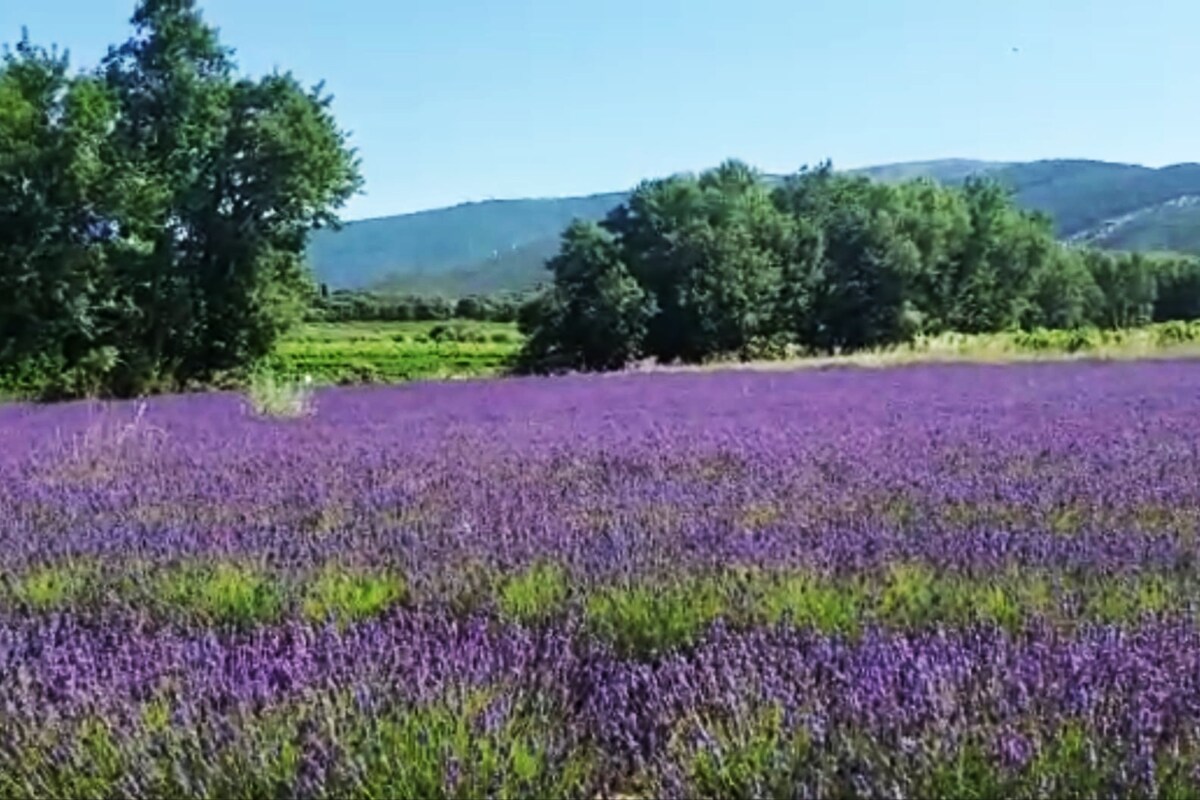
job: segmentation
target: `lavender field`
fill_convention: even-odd
[[[1167,362],[656,375],[435,384],[319,392],[311,417],[258,419],[236,395],[179,396],[135,404],[0,407],[0,796],[411,797],[1193,796],[1200,792],[1200,366]]]

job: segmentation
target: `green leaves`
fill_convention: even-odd
[[[52,374],[64,374],[97,349],[101,325],[96,309],[107,301],[109,264],[103,241],[109,231],[115,199],[108,188],[108,133],[117,110],[103,85],[93,78],[69,76],[67,58],[23,40],[0,61],[0,371],[10,374],[29,374],[32,363]]]
[[[0,66],[0,343],[0,373],[28,374],[30,362],[51,366],[45,372],[76,377],[44,387],[55,394],[137,394],[159,385],[179,385],[249,364],[269,353],[276,340],[301,314],[312,286],[302,260],[310,230],[337,222],[334,211],[361,186],[357,160],[330,112],[330,98],[318,88],[306,89],[290,74],[274,74],[258,80],[238,79],[231,54],[191,0],[141,0],[133,16],[134,34],[127,43],[112,49],[95,75],[70,75],[65,58],[22,41]]]
[[[530,625],[544,622],[558,612],[565,603],[569,592],[567,575],[561,567],[552,563],[539,563],[531,566],[524,571],[508,579],[500,588],[497,599],[500,612],[503,618],[525,624]]]
[[[602,370],[618,368],[641,354],[653,308],[651,300],[623,263],[612,235],[594,223],[576,221],[564,232],[561,252],[547,264],[555,276],[555,286],[550,292],[537,298],[523,311],[521,330],[530,337],[524,352],[524,360],[529,368]]]
[[[708,172],[645,182],[598,227],[578,223],[566,231],[559,255],[549,262],[556,287],[522,309],[526,364],[534,368],[617,369],[642,354],[663,361],[699,362],[722,357],[756,358],[764,353],[841,352],[884,347],[946,332],[983,333],[1043,328],[1124,327],[1191,314],[1200,269],[1192,262],[1076,250],[1056,243],[1049,218],[1017,208],[1008,189],[990,180],[969,178],[962,187],[945,187],[925,179],[890,185],[834,172],[828,163],[801,171],[773,188],[747,165],[732,160]]]
[[[318,621],[331,619],[343,624],[368,618],[381,613],[390,606],[403,600],[407,593],[407,585],[402,576],[387,573],[350,570],[332,564],[316,580],[310,589],[303,605],[306,617]]]

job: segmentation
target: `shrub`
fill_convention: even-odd
[[[164,572],[153,587],[154,596],[168,615],[177,613],[202,624],[225,625],[241,628],[275,621],[284,609],[284,594],[281,586],[268,576],[250,567],[231,564],[219,563],[214,565],[186,565]]]
[[[377,615],[392,605],[403,600],[407,593],[407,585],[401,576],[386,572],[363,572],[347,571],[334,566],[325,570],[310,587],[303,605],[305,615],[316,621],[333,620],[341,624],[364,619]]]
[[[769,582],[762,588],[757,602],[758,614],[764,621],[771,623],[786,621],[797,626],[814,628],[824,633],[850,633],[858,630],[865,594],[863,588],[856,584],[848,583],[841,585],[806,574],[794,574],[781,577]]]
[[[795,357],[798,353],[798,349],[787,334],[777,334],[770,336],[755,336],[750,339],[739,355],[742,361],[762,361],[781,360]]]
[[[711,623],[724,613],[726,605],[722,587],[713,579],[690,579],[671,584],[609,588],[594,595],[587,602],[586,617],[593,633],[611,644],[622,656],[653,657],[677,647],[692,644]]]
[[[1156,345],[1167,347],[1190,343],[1200,338],[1200,327],[1195,324],[1179,321],[1171,321],[1153,327]]]
[[[543,563],[532,566],[523,572],[507,580],[501,588],[498,603],[501,614],[507,619],[525,624],[530,624],[545,621],[561,608],[567,597],[568,591],[566,573],[556,564]]]
[[[13,593],[17,601],[39,611],[60,610],[79,605],[89,593],[97,577],[96,566],[71,561],[63,564],[41,566],[25,574],[16,582]]]
[[[382,372],[376,364],[362,359],[352,359],[346,363],[338,378],[338,383],[342,385],[357,384],[368,384],[377,383],[382,380]]]
[[[258,371],[252,375],[247,390],[247,397],[253,411],[256,415],[284,418],[293,418],[307,415],[313,412],[313,400],[309,379],[302,382],[286,380],[269,371]]]

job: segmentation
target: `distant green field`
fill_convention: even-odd
[[[482,377],[501,373],[510,365],[521,347],[522,337],[513,324],[464,321],[423,322],[316,323],[304,325],[286,338],[266,365],[275,373],[292,379],[310,375],[315,382],[346,384],[460,377]],[[1124,359],[1197,356],[1200,345],[1200,322],[1169,322],[1131,329],[1007,332],[975,335],[943,334],[892,347],[830,357],[803,356],[740,364],[752,368],[786,369],[840,365],[870,367],[944,361],[995,362],[1081,358]],[[737,366],[736,362],[718,360],[706,366],[681,367],[686,370]]]
[[[356,322],[304,324],[287,336],[263,364],[267,372],[287,381],[302,379],[307,375],[320,384],[388,383],[412,380],[494,376],[505,371],[513,363],[524,340],[514,324],[450,320],[446,322]],[[834,356],[787,355],[768,361],[717,360],[706,365],[641,367],[650,369],[677,370],[745,368],[756,369],[794,369],[836,366],[883,367],[932,362],[975,362],[1002,363],[1034,360],[1200,358],[1200,321],[1160,323],[1131,329],[1009,332],[976,335],[942,334],[891,347]],[[0,374],[0,402],[36,397],[36,388]]]
[[[351,383],[392,382],[417,379],[484,376],[497,374],[509,366],[521,347],[522,339],[514,324],[450,320],[446,322],[400,322],[314,323],[303,325],[283,340],[264,366],[279,374],[296,377],[309,376],[318,383]]]

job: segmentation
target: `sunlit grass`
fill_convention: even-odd
[[[178,615],[203,624],[245,627],[272,622],[280,618],[285,611],[286,599],[284,587],[271,576],[253,567],[231,563],[218,563],[213,565],[189,564],[167,569],[158,574],[152,585],[154,597],[168,615]]]
[[[63,720],[30,736],[19,750],[0,752],[0,797],[15,798],[69,797],[102,800],[125,795],[132,784],[149,797],[206,797],[273,798],[294,796],[306,754],[302,730],[319,730],[337,744],[321,756],[324,774],[320,796],[381,800],[385,798],[569,797],[593,796],[595,762],[586,747],[575,746],[561,723],[518,705],[498,706],[497,693],[481,687],[416,706],[390,704],[362,714],[349,692],[325,694],[320,703],[290,702],[266,710],[231,713],[227,722],[201,718],[182,728],[169,723],[172,707],[156,699],[141,714],[142,724],[116,726],[99,717]]]
[[[380,614],[393,605],[404,600],[407,595],[407,586],[402,576],[388,572],[351,570],[333,566],[324,570],[308,588],[303,603],[303,611],[306,617],[314,621],[332,620],[342,624],[363,620]]]
[[[347,626],[375,618],[398,606],[440,607],[454,615],[494,614],[499,622],[535,627],[579,613],[589,636],[608,643],[622,656],[650,658],[697,643],[719,617],[734,629],[781,625],[852,638],[872,627],[903,630],[984,625],[1016,632],[1036,622],[1070,630],[1084,624],[1135,626],[1149,617],[1193,618],[1200,625],[1200,578],[1185,570],[1101,574],[1013,567],[976,573],[940,570],[925,562],[893,562],[874,571],[831,576],[803,569],[736,568],[610,584],[573,584],[570,573],[560,564],[540,561],[507,575],[480,564],[465,564],[414,594],[403,574],[390,569],[332,564],[319,571],[294,576],[235,561],[159,565],[143,562],[105,564],[95,560],[72,560],[34,566],[0,579],[0,605],[43,612],[147,614],[160,620],[202,626],[243,628],[274,623],[289,617]]]
[[[614,587],[602,590],[589,597],[586,606],[586,617],[593,634],[610,643],[620,654],[649,657],[695,642],[708,626],[726,611],[728,599],[726,587],[716,580],[702,578],[668,583]]]
[[[95,588],[98,576],[98,566],[92,563],[81,561],[71,561],[62,563],[37,567],[20,576],[16,581],[12,591],[16,601],[38,611],[63,610],[84,605]]]
[[[768,624],[786,623],[800,627],[810,627],[825,633],[849,633],[857,631],[862,622],[867,599],[865,589],[856,581],[847,580],[839,583],[804,573],[792,573],[761,580],[755,587],[755,615]]]
[[[360,754],[349,784],[337,788],[347,796],[370,798],[412,797],[417,798],[542,797],[572,796],[586,786],[593,766],[583,750],[561,755],[548,749],[553,727],[543,720],[516,712],[501,716],[499,722],[484,727],[479,721],[488,711],[489,698],[483,693],[474,693],[463,705],[441,703],[356,718],[338,737],[343,748]]]
[[[506,619],[528,625],[546,621],[562,608],[568,596],[568,584],[567,575],[561,567],[551,563],[538,563],[504,581],[499,591],[497,601],[501,615]]]
[[[969,798],[1048,797],[1086,798],[1103,796],[1118,778],[1134,744],[1115,734],[1100,740],[1079,721],[1067,719],[1033,746],[1027,759],[1005,764],[996,758],[997,743],[992,737],[969,735],[956,741],[939,740],[936,730],[906,742],[907,748],[843,728],[821,731],[822,738],[837,738],[867,763],[883,759],[909,781],[907,796]],[[698,718],[672,742],[672,751],[686,768],[686,796],[703,798],[792,796],[797,786],[810,786],[814,776],[827,774],[832,765],[806,726],[787,723],[780,707],[770,705],[733,715]],[[1195,797],[1197,786],[1190,747],[1164,753],[1147,766],[1152,770],[1158,790],[1154,797]],[[922,757],[932,750],[940,754],[935,758]]]
[[[782,710],[777,706],[769,705],[744,716],[727,718],[714,717],[696,721],[698,729],[689,732],[698,745],[689,746],[682,742],[677,746],[691,751],[682,758],[686,766],[689,795],[703,798],[788,797],[804,773],[811,769],[809,739],[805,730],[785,730]]]
[[[1149,616],[1174,615],[1181,619],[1191,612],[1191,599],[1197,596],[1197,583],[1187,575],[1151,573],[1124,575],[1053,575],[1046,571],[1009,569],[987,574],[944,573],[927,564],[895,562],[876,574],[829,577],[802,571],[763,571],[677,579],[669,583],[651,583],[597,589],[587,597],[584,611],[593,635],[612,644],[622,655],[650,657],[697,642],[718,616],[734,628],[748,628],[764,624],[792,626],[831,635],[857,637],[867,626],[910,631],[937,627],[992,626],[1015,632],[1035,622],[1071,629],[1085,623],[1135,626]]]
[[[673,366],[641,365],[640,370],[684,371],[739,368],[765,370],[842,367],[881,368],[926,363],[998,363],[1092,359],[1105,360],[1129,360],[1200,357],[1200,322],[1168,322],[1127,329],[1040,330],[975,334],[948,333],[920,336],[909,342],[856,352],[830,355],[811,355],[765,361],[718,358],[699,366]]]
[[[313,398],[311,388],[305,378],[294,380],[284,378],[271,371],[262,370],[253,374],[247,387],[246,395],[251,408],[258,416],[285,418],[293,418],[307,415],[313,412]]]
[[[14,758],[8,754],[0,755],[0,797],[32,800],[42,797],[64,797],[100,800],[116,796],[117,782],[127,767],[119,742],[104,719],[97,717],[87,717],[72,726],[70,739],[57,735],[55,728],[47,727],[43,732],[43,741],[30,743]],[[71,753],[72,759],[62,759],[63,753]]]

